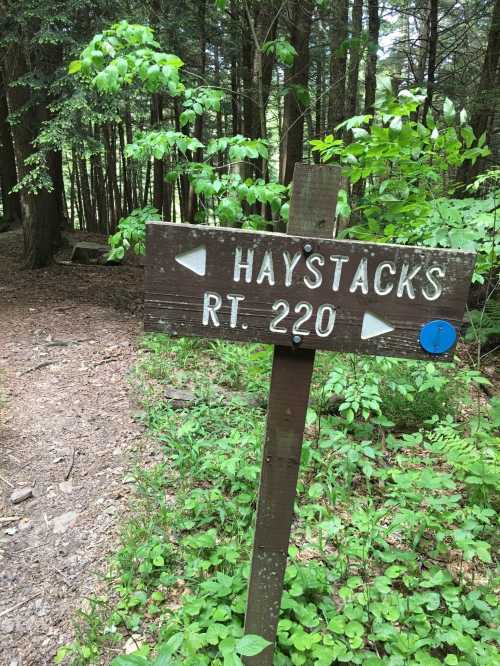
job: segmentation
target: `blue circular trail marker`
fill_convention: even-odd
[[[448,322],[444,320],[433,320],[424,325],[420,333],[420,343],[424,350],[432,354],[443,354],[450,350],[456,342],[457,338],[457,333],[454,327]]]

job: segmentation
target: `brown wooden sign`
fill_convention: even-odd
[[[456,341],[456,331],[461,323],[475,256],[465,252],[331,240],[341,170],[334,166],[296,164],[294,175],[288,229],[292,235],[253,233],[247,231],[165,223],[148,224],[145,302],[145,329],[171,334],[275,343],[271,383],[244,633],[261,635],[271,643],[260,655],[244,658],[245,666],[272,666],[300,460],[307,405],[316,349],[418,358],[449,358]]]
[[[474,253],[450,250],[344,241],[192,225],[153,222],[148,224],[145,308],[145,329],[181,336],[199,336],[239,341],[257,341],[292,347],[413,358],[450,358],[454,345],[440,345],[439,336],[442,329],[438,327],[429,333],[437,336],[435,346],[422,345],[422,329],[431,322],[441,323],[456,330],[461,324],[475,258]]]

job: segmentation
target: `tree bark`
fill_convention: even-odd
[[[304,133],[304,118],[305,106],[300,97],[307,91],[310,57],[309,43],[314,7],[314,0],[294,0],[291,16],[290,41],[297,52],[293,64],[285,73],[285,86],[288,91],[285,97],[284,104],[283,135],[283,162],[281,166],[281,181],[286,185],[292,181],[295,163],[302,161]]]
[[[336,126],[345,120],[346,116],[346,84],[347,62],[347,52],[346,48],[348,17],[348,9],[349,5],[348,0],[334,0],[331,33],[330,87],[330,92],[328,112],[328,125],[331,132]]]
[[[16,224],[21,222],[21,210],[20,197],[18,192],[11,192],[12,188],[17,184],[17,171],[12,134],[10,125],[8,121],[9,113],[6,90],[0,75],[0,183],[2,200],[3,222],[10,224]]]
[[[12,114],[20,115],[12,129],[19,179],[21,180],[30,173],[30,167],[26,165],[26,160],[35,152],[33,143],[38,135],[44,121],[48,119],[47,107],[39,97],[26,85],[11,85],[23,77],[29,76],[31,72],[22,47],[18,48],[9,47],[3,54],[3,78],[6,84],[8,106]],[[59,239],[61,225],[61,206],[57,198],[61,195],[56,182],[52,192],[42,189],[35,194],[23,189],[20,196],[24,239],[24,263],[27,268],[41,268],[51,263]],[[52,174],[58,168],[57,159],[54,164],[48,166]]]
[[[436,63],[438,40],[438,0],[430,0],[429,25],[429,39],[427,81],[427,92],[423,110],[423,121],[425,122],[426,116],[432,105],[435,83]]]
[[[490,126],[490,122],[495,113],[498,100],[498,90],[495,86],[497,74],[500,64],[500,0],[496,0],[493,11],[488,37],[488,42],[479,84],[475,97],[475,105],[471,119],[471,125],[477,138],[486,132],[488,139],[488,130]],[[465,184],[470,183],[480,168],[480,160],[473,166],[469,161],[463,164],[458,173],[458,180]]]
[[[365,99],[364,104],[365,114],[369,114],[373,113],[376,94],[376,75],[378,55],[380,26],[379,5],[378,0],[368,0],[368,33],[369,41],[366,68],[365,77]]]
[[[363,6],[363,0],[354,0],[352,11],[352,23],[349,53],[348,82],[347,87],[347,118],[356,115],[357,109],[358,92],[359,72],[361,56],[361,40],[362,28]]]

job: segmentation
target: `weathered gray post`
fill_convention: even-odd
[[[300,336],[296,336],[294,348],[275,345],[257,513],[245,625],[245,634],[258,634],[273,644],[256,657],[247,657],[243,660],[250,666],[271,666],[272,662],[286,566],[304,429],[309,397],[309,391],[316,350],[300,348]],[[288,226],[288,234],[322,238],[333,238],[336,203],[341,171],[337,167],[297,164],[295,168]],[[315,249],[305,242],[303,250],[305,256],[310,255]]]

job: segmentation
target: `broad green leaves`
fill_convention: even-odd
[[[267,647],[272,644],[270,642],[259,636],[255,635],[246,635],[236,642],[235,650],[238,655],[245,656],[255,656],[259,654]]]
[[[126,21],[121,21],[102,33],[95,36],[81,55],[80,59],[72,62],[67,70],[71,74],[77,74],[89,79],[91,83],[98,91],[108,94],[116,93],[121,89],[136,82],[150,92],[166,90],[173,96],[180,94],[184,88],[180,82],[179,70],[184,63],[178,56],[158,51],[158,45],[154,40],[153,31],[146,26],[130,24]]]
[[[264,53],[274,53],[278,62],[288,67],[292,66],[295,58],[297,56],[297,52],[290,42],[283,38],[280,38],[275,40],[266,42],[263,46],[262,49]]]
[[[455,129],[456,111],[452,101],[446,98],[443,107],[443,123],[441,127],[429,113],[425,123],[413,119],[426,98],[419,91],[403,90],[395,98],[390,80],[379,79],[379,93],[374,116],[362,115],[350,118],[336,128],[335,133],[311,142],[314,151],[319,151],[324,162],[335,160],[343,166],[343,172],[351,184],[362,183],[363,196],[359,199],[355,214],[361,222],[347,230],[348,235],[365,240],[417,244],[425,241],[424,231],[432,214],[432,202],[446,192],[449,167],[458,167],[466,160],[474,161],[489,153],[482,138],[477,139],[471,127],[466,124],[467,116],[463,110],[460,115],[461,126]],[[348,201],[341,201],[342,215],[349,214]],[[343,141],[346,135],[353,140]]]

